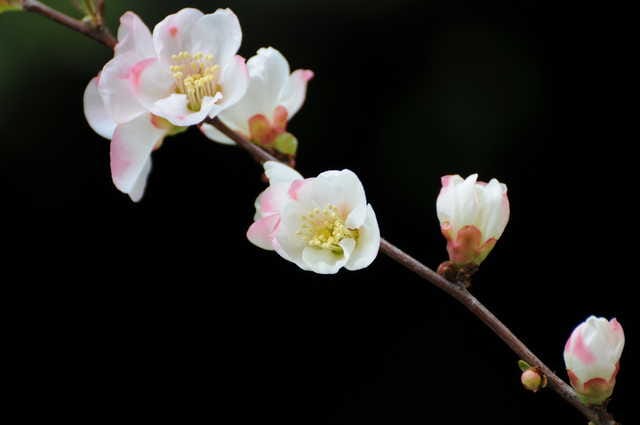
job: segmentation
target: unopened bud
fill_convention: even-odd
[[[295,155],[297,151],[298,142],[295,136],[288,132],[284,132],[275,139],[274,146],[278,151],[284,154],[289,155]]]
[[[523,372],[521,376],[521,382],[525,389],[529,390],[533,392],[537,392],[541,388],[543,387],[544,380],[542,376],[536,369],[532,368]]]
[[[623,328],[616,319],[609,320],[592,316],[575,328],[565,346],[564,359],[571,384],[585,404],[594,405],[603,404],[612,395],[616,381],[616,377],[619,370],[619,361],[624,347],[625,339]]]

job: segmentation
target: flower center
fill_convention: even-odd
[[[296,234],[304,240],[308,246],[329,250],[336,254],[342,254],[343,250],[339,243],[346,238],[358,239],[358,230],[347,228],[343,219],[334,205],[329,205],[322,209],[316,208],[302,217],[302,225]]]
[[[188,108],[193,111],[199,111],[202,105],[202,101],[205,96],[216,97],[214,96],[222,90],[218,84],[220,71],[220,66],[215,64],[213,55],[200,53],[194,54],[185,51],[172,55],[171,59],[173,64],[170,69],[173,75],[176,85],[176,92],[180,94],[185,94],[188,99]]]

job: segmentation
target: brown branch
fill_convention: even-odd
[[[604,410],[587,406],[582,403],[573,389],[560,378],[547,366],[489,310],[461,284],[451,282],[386,240],[381,238],[380,250],[386,255],[420,277],[442,290],[462,304],[486,325],[521,359],[540,370],[548,378],[548,385],[566,401],[578,410],[588,419],[598,425],[618,425],[611,415]],[[233,140],[241,147],[250,153],[259,164],[269,161],[277,161],[277,159],[241,135],[233,131],[217,118],[205,120]]]
[[[36,0],[23,0],[23,9],[35,13],[42,15],[73,30],[83,34],[110,48],[115,48],[117,41],[110,33],[106,26],[102,25],[95,26],[88,22],[84,22],[69,16],[54,9]]]
[[[565,400],[579,411],[588,419],[598,425],[619,425],[605,409],[598,407],[590,407],[583,404],[573,389],[560,378],[547,366],[494,315],[476,298],[463,286],[449,281],[384,239],[381,239],[380,250],[386,255],[406,268],[445,292],[461,303],[494,332],[519,358],[524,360],[532,366],[538,368],[547,377],[549,386]],[[50,8],[36,0],[23,0],[23,9],[40,14],[87,36],[107,46],[112,48],[116,45],[116,41],[105,26],[93,27]],[[279,160],[228,127],[217,118],[204,120],[215,127],[252,155],[253,159],[261,164],[267,161],[277,161]],[[103,1],[98,1],[98,7],[101,14],[103,5]]]
[[[280,162],[279,160],[269,153],[265,151],[241,135],[232,130],[222,122],[219,118],[215,117],[214,119],[207,118],[204,122],[212,125],[225,135],[231,139],[250,154],[251,154],[255,161],[261,164],[267,161],[273,161]]]

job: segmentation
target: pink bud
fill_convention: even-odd
[[[585,404],[601,404],[610,397],[613,391],[619,366],[619,361],[624,345],[625,339],[622,327],[616,319],[609,321],[603,318],[592,316],[575,328],[566,344],[564,352],[564,359],[571,384],[582,399]]]

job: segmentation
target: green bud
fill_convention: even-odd
[[[274,146],[276,150],[284,154],[291,155],[295,155],[297,151],[298,142],[295,136],[288,132],[284,132],[277,137],[274,142]]]
[[[9,11],[19,11],[23,9],[22,2],[21,0],[0,0],[0,13],[6,12]]]

